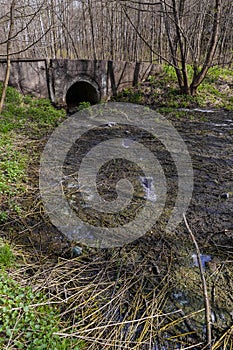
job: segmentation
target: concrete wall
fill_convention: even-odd
[[[66,96],[67,92],[71,86],[78,82],[83,81],[91,85],[96,91],[99,100],[104,100],[122,90],[123,88],[132,86],[145,79],[155,71],[159,69],[158,66],[148,63],[140,63],[120,62],[100,60],[95,61],[91,60],[71,60],[55,59],[47,60],[43,59],[39,60],[13,60],[12,63],[9,85],[16,87],[22,94],[32,94],[38,97],[50,98],[54,104],[64,106],[66,105]],[[3,81],[6,67],[6,61],[0,59],[0,81]]]
[[[51,60],[50,69],[50,81],[52,85],[50,88],[52,101],[56,104],[61,105],[66,105],[66,94],[69,88],[74,84],[79,81],[84,81],[89,83],[94,86],[100,98],[103,99],[106,95],[106,91],[105,87],[106,83],[106,61],[79,60],[66,60],[59,59],[55,60]]]
[[[10,76],[9,85],[17,88],[21,93],[26,94],[32,94],[36,96],[41,97],[49,98],[48,84],[47,77],[47,64],[46,60],[16,60],[11,62],[11,71]],[[0,60],[0,81],[4,80],[5,71],[6,67],[6,63],[4,60]]]

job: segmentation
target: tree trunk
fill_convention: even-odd
[[[217,0],[215,1],[214,14],[213,29],[209,47],[206,56],[204,63],[201,70],[196,76],[194,74],[193,80],[190,86],[190,89],[191,95],[195,95],[196,92],[199,85],[201,84],[205,77],[212,63],[216,49],[218,41],[219,33],[220,20],[221,0]]]
[[[88,0],[88,10],[90,19],[91,33],[91,38],[93,54],[93,59],[96,60],[97,58],[96,52],[95,37],[94,23],[94,19],[92,9],[92,5],[90,1],[91,0]]]
[[[14,12],[15,4],[16,0],[12,0],[12,2],[10,8],[10,25],[8,34],[7,47],[7,62],[5,75],[0,102],[0,113],[2,112],[3,106],[5,101],[6,93],[9,81],[11,65],[11,56],[10,54],[11,50],[12,42],[11,38],[14,30]]]

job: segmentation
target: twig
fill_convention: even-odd
[[[196,251],[197,255],[197,259],[201,277],[202,283],[204,300],[205,308],[206,329],[206,340],[207,344],[206,345],[206,349],[211,350],[212,346],[211,347],[212,341],[211,318],[211,309],[208,294],[207,285],[205,277],[201,259],[201,255],[198,244],[193,233],[192,232],[188,224],[185,214],[183,214],[184,221],[187,229],[195,246]]]
[[[143,321],[150,319],[163,317],[165,316],[169,316],[180,312],[180,310],[177,310],[175,311],[163,314],[157,314],[145,317],[143,317],[139,319],[130,320],[126,321],[111,323],[110,323],[92,328],[93,329],[89,329],[79,330],[79,332],[77,333],[81,334],[87,332],[91,332],[96,330],[105,329],[108,327],[115,327],[121,325],[136,323],[140,321],[140,322]],[[65,336],[67,335],[72,336],[76,336],[76,333],[72,333],[54,332],[53,334],[61,336]]]

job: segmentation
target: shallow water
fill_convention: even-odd
[[[227,231],[229,234],[233,234],[233,222],[232,217],[233,203],[233,199],[231,194],[233,190],[233,112],[219,111],[210,113],[193,114],[193,119],[188,120],[185,118],[184,122],[173,119],[174,124],[187,144],[192,160],[194,172],[194,188],[191,208],[192,216],[201,221],[201,231],[206,234],[210,232],[223,232]]]
[[[202,222],[202,231],[198,234],[208,234],[211,225],[212,233],[220,231],[229,231],[233,229],[232,218],[232,212],[233,204],[232,200],[233,182],[232,178],[233,160],[233,112],[193,109],[195,110],[188,110],[188,115],[182,119],[173,118],[172,122],[186,143],[191,157],[194,171],[194,190],[190,209],[194,222],[198,220]],[[141,186],[141,190],[135,195],[150,201],[155,202],[159,199],[157,192],[155,180],[153,177],[147,178],[142,175],[135,175],[137,170],[127,168],[124,175],[135,183]],[[158,143],[155,147],[156,155],[164,170],[166,177],[169,195],[174,198],[172,204],[172,198],[170,198],[171,207],[174,203],[174,199],[177,193],[177,177],[176,170],[164,149]],[[103,182],[98,187],[102,192],[100,194],[111,200],[116,199],[116,178],[114,177],[109,184],[108,177],[114,173],[114,166],[109,165],[104,171],[103,175],[99,180]],[[132,135],[132,131],[128,131],[129,137],[124,137],[121,144],[122,148],[133,148],[138,136]],[[72,177],[67,186],[68,190],[71,192],[79,189],[76,180],[72,183]],[[75,166],[71,169],[70,173],[75,173],[77,159],[71,157],[71,161]],[[114,133],[115,124],[111,123],[107,129]],[[92,199],[92,194],[88,193],[85,198]],[[121,166],[124,173],[124,166],[123,162]],[[144,140],[146,145],[147,142],[145,134]],[[90,202],[85,207],[90,207]],[[193,113],[190,118],[189,113]],[[148,140],[149,145],[152,140]],[[101,137],[105,136],[100,133]],[[74,153],[76,158],[76,150]]]

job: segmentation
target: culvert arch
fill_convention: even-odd
[[[66,92],[65,100],[68,111],[71,111],[77,109],[81,102],[88,102],[92,105],[96,104],[100,102],[100,91],[97,83],[93,81],[90,79],[84,77],[80,77],[79,79],[72,83],[71,83]]]

